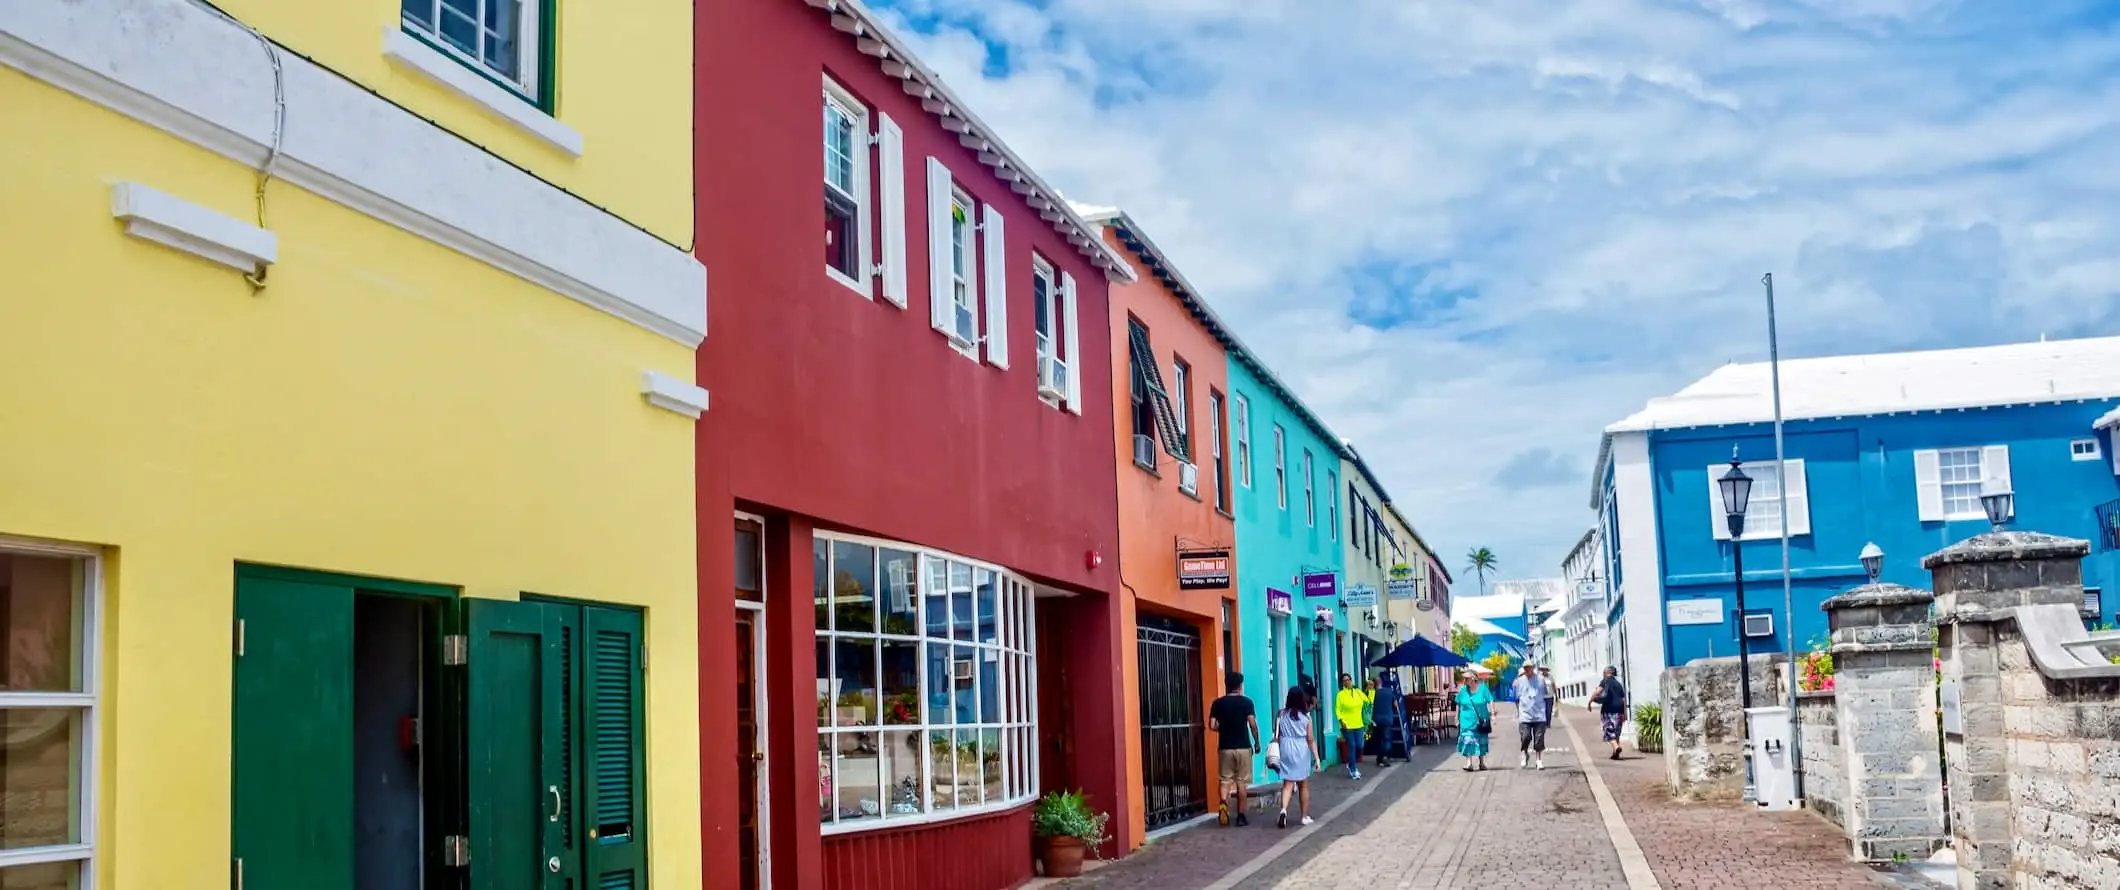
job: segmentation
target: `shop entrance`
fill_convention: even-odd
[[[1200,636],[1198,630],[1183,623],[1143,613],[1137,617],[1137,645],[1145,826],[1150,831],[1206,813],[1207,805],[1206,755],[1204,749],[1204,715],[1199,664]]]
[[[764,651],[764,592],[762,524],[752,519],[740,517],[735,521],[735,570],[736,752],[738,763],[738,790],[739,890],[759,890],[770,885],[765,812],[767,805],[767,748],[762,719],[767,707],[761,659]]]

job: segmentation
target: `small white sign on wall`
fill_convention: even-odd
[[[1943,732],[1948,735],[1964,735],[1960,688],[1955,681],[1946,680],[1939,685],[1938,696]]]
[[[1725,615],[1724,600],[1720,598],[1674,600],[1667,603],[1667,623],[1672,626],[1701,625],[1721,624],[1726,620]]]

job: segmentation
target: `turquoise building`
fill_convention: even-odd
[[[1229,347],[1230,425],[1236,534],[1239,665],[1246,678],[1246,690],[1258,707],[1262,731],[1270,735],[1269,722],[1291,687],[1309,677],[1327,697],[1335,689],[1337,674],[1355,666],[1342,664],[1347,647],[1348,613],[1339,600],[1345,581],[1338,476],[1342,458],[1337,438],[1264,364],[1237,343]],[[1321,730],[1320,747],[1328,763],[1338,763],[1337,735],[1324,715],[1330,704],[1322,701],[1314,717]],[[1254,767],[1257,775],[1265,776],[1263,756]]]

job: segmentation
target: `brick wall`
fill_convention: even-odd
[[[1837,825],[1845,825],[1843,812],[1849,791],[1841,739],[1836,722],[1836,697],[1832,692],[1803,692],[1798,695],[1796,726],[1800,743],[1804,805]]]
[[[2015,832],[2011,870],[2019,885],[2064,888],[2120,888],[2120,739],[2120,679],[2057,680],[2046,677],[2034,666],[2015,624],[1998,624],[1995,642],[2001,671],[2011,822]]]
[[[1664,672],[1661,683],[1667,780],[1672,794],[1682,799],[1733,800],[1742,797],[1744,785],[1744,724],[1737,657],[1699,659]],[[1785,704],[1784,664],[1777,655],[1753,655],[1750,672],[1754,707]]]

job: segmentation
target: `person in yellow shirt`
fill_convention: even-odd
[[[1339,678],[1340,688],[1335,698],[1334,706],[1335,716],[1341,730],[1340,737],[1344,752],[1343,758],[1351,778],[1361,780],[1360,759],[1367,722],[1366,715],[1374,694],[1356,686],[1352,674],[1342,673]]]

